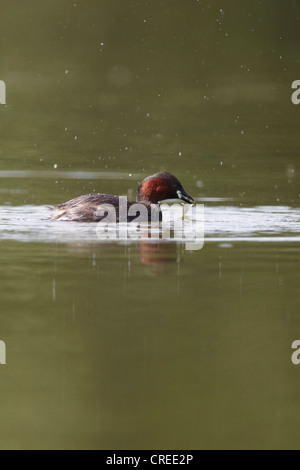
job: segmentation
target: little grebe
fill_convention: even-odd
[[[179,199],[190,204],[194,204],[194,199],[187,194],[179,180],[169,172],[161,172],[147,178],[139,184],[137,194],[137,202],[127,201],[127,214],[131,206],[138,203],[146,207],[149,221],[153,219],[153,213],[157,220],[161,220],[161,212],[159,208],[159,202],[168,199]],[[109,205],[113,206],[116,212],[116,221],[119,222],[119,204],[120,200],[118,196],[103,194],[92,194],[79,197],[63,204],[53,207],[55,211],[51,218],[55,220],[59,219],[62,220],[88,222],[99,222],[106,216],[102,213],[99,213],[98,208],[102,205]],[[134,221],[138,214],[132,216],[127,215],[127,222]]]

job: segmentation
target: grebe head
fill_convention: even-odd
[[[179,199],[185,202],[192,204],[196,201],[185,191],[181,183],[175,176],[168,172],[161,172],[147,178],[139,185],[137,195],[137,202],[150,202],[156,204],[161,201],[168,199]]]

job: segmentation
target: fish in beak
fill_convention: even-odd
[[[195,202],[195,200],[183,190],[179,191],[177,191],[177,193],[178,199],[182,199],[181,200],[190,204],[194,204]]]

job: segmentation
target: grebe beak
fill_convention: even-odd
[[[195,203],[194,199],[185,192],[179,191],[177,191],[177,194],[178,198],[190,204],[194,204]]]

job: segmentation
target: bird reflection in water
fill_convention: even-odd
[[[172,270],[177,269],[178,264],[180,264],[182,256],[182,250],[184,250],[184,245],[180,243],[157,242],[145,241],[141,241],[139,245],[140,255],[140,263],[149,267],[149,273],[157,275]]]
[[[111,241],[105,240],[99,240],[97,241],[90,236],[83,242],[73,242],[67,244],[67,251],[75,253],[88,253],[96,260],[99,256],[103,257],[125,250],[125,253],[130,259],[134,252],[141,265],[145,266],[150,274],[157,275],[172,271],[177,273],[185,250],[185,243],[176,241],[172,241],[161,238],[163,232],[161,224],[154,224],[151,226],[147,223],[138,226],[128,225],[128,229],[131,232],[127,239],[121,240],[117,238]]]

